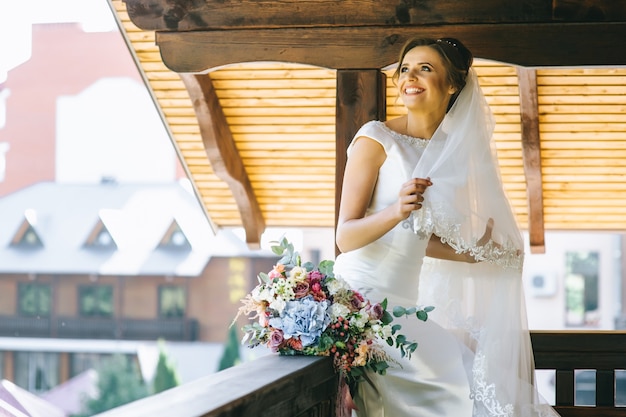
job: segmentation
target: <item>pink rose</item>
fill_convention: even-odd
[[[279,329],[273,329],[273,330],[270,336],[269,343],[269,347],[271,348],[272,352],[277,352],[283,343],[284,342],[284,338],[283,331]]]
[[[294,289],[295,298],[301,298],[305,296],[309,293],[309,284],[306,282],[302,281],[297,283]]]
[[[313,271],[309,272],[308,277],[311,282],[314,283],[320,282],[324,277],[324,276],[320,271],[316,270],[311,270]]]
[[[360,310],[363,305],[363,299],[359,297],[356,297],[357,293],[355,293],[355,295],[350,301],[350,303],[351,305],[354,310]]]
[[[384,310],[383,309],[381,305],[382,304],[377,303],[373,305],[372,305],[369,311],[370,316],[375,320],[379,320],[382,318]]]
[[[284,265],[280,264],[276,264],[273,268],[268,274],[269,277],[273,279],[276,278],[282,277],[285,270]]]

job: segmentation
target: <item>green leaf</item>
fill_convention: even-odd
[[[404,344],[406,341],[406,336],[401,334],[398,334],[396,338],[396,342],[399,344]]]
[[[334,267],[334,261],[328,260],[322,260],[318,266],[318,270],[322,273],[328,277],[334,277],[333,269]]]
[[[385,310],[381,318],[381,322],[385,325],[390,324],[393,320],[393,318],[390,313]]]
[[[258,275],[258,279],[260,283],[265,284],[269,283],[270,281],[270,279],[267,273],[263,272],[260,272]]]
[[[377,373],[384,375],[386,371],[389,367],[388,363],[384,361],[380,361],[378,362],[374,362],[372,365],[372,369]]]
[[[436,308],[433,306],[426,306],[428,307],[424,307],[423,310],[428,313],[429,312],[433,311]]]
[[[385,310],[387,309],[387,304],[388,302],[386,298],[381,302],[381,305],[384,311]]]
[[[392,334],[394,334],[402,328],[402,326],[398,324],[392,326]]]
[[[421,310],[417,311],[416,315],[419,320],[425,321],[428,319],[428,315],[424,310]]]
[[[395,306],[393,309],[393,316],[397,317],[401,317],[405,315],[407,312],[407,311],[404,307],[400,306]]]

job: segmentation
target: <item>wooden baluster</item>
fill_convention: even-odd
[[[556,382],[555,387],[556,393],[555,406],[574,406],[574,370],[560,370],[556,369]]]
[[[615,374],[614,370],[596,370],[596,407],[604,406],[613,407],[615,404]]]

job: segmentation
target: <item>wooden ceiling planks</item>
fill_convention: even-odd
[[[524,23],[512,17],[504,34],[492,26],[476,25],[477,14],[450,17],[464,23],[468,38],[459,35],[479,56],[493,59],[511,57],[509,62],[537,65],[537,91],[545,229],[615,230],[626,227],[621,207],[626,207],[626,189],[623,185],[624,172],[626,108],[624,88],[626,52],[608,41],[625,34],[624,23],[626,12],[609,1],[539,0],[512,2],[494,0],[479,2],[485,8],[507,5],[512,16],[532,3],[542,9],[526,15]],[[211,69],[210,73],[225,116],[267,226],[334,226],[335,183],[332,178],[335,164],[335,106],[337,82],[336,70],[281,62],[304,54],[289,51],[321,43],[320,38],[308,41],[313,35],[335,33],[331,31],[297,31],[299,38],[289,37],[267,45],[263,36],[250,37],[250,29],[264,25],[262,15],[248,28],[232,22],[227,31],[215,31],[212,45],[203,44],[196,55],[216,57],[229,55],[218,62],[258,60],[257,52],[264,62],[241,63]],[[176,74],[163,65],[166,37],[187,35],[162,26],[162,17],[151,16],[156,29],[164,30],[155,36],[152,30],[140,30],[131,22],[121,0],[111,0],[133,49],[172,131],[176,143],[210,217],[219,226],[239,226],[243,224],[229,189],[215,174],[208,163],[188,96]],[[518,79],[515,66],[487,60],[478,60],[475,66],[497,122],[495,136],[505,188],[523,228],[529,226],[528,191],[524,172]],[[374,38],[363,37],[363,29],[356,26],[345,28],[352,38],[333,38],[342,54],[341,61],[353,65],[364,62],[381,49],[380,42],[389,41],[396,50],[405,36],[422,33],[422,29],[414,27],[368,28]],[[397,105],[393,83],[387,77],[387,115],[392,118],[403,110]],[[550,62],[554,65],[584,65],[588,62],[612,66],[601,68],[541,68]],[[178,2],[161,0],[127,0],[127,5],[149,1],[155,10]],[[329,49],[307,50],[305,63],[327,56]],[[354,43],[379,45],[360,60],[351,59],[362,52]],[[437,25],[424,28],[424,33],[449,33],[453,26]],[[368,5],[379,12],[382,2],[354,1],[334,3]],[[481,19],[497,23],[503,17],[485,10]],[[387,65],[395,60],[395,53],[386,52],[377,58]],[[408,25],[424,17],[410,10]],[[242,1],[247,14],[259,3]],[[216,2],[206,0],[202,7],[222,7]],[[568,23],[558,29],[548,23],[556,21]],[[602,44],[599,48],[582,47],[586,36],[589,45]],[[319,2],[299,0],[303,8]],[[247,39],[237,38],[239,29],[246,32]],[[336,19],[339,14],[336,8],[329,16]],[[193,36],[209,36],[200,30]],[[444,7],[444,1],[432,7]],[[528,34],[534,40],[525,43]],[[533,27],[526,26],[534,19]]]
[[[626,97],[620,92],[626,81],[626,68],[578,68],[566,69],[537,70],[540,124],[542,143],[542,161],[545,216],[546,227],[569,230],[617,230],[625,228],[626,162],[626,126],[625,121]]]

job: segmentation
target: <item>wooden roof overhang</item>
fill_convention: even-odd
[[[517,79],[522,161],[527,200],[526,224],[530,233],[531,247],[539,252],[543,249],[544,213],[541,136],[537,69],[592,67],[609,68],[616,85],[626,84],[626,73],[613,70],[626,65],[626,48],[621,44],[626,37],[626,4],[609,0],[486,0],[467,2],[449,0],[125,0],[126,11],[119,0],[110,0],[127,34],[135,26],[145,35],[128,37],[145,71],[154,62],[142,55],[141,45],[154,40],[163,63],[172,71],[179,74],[192,101],[205,153],[215,174],[228,185],[239,211],[249,246],[258,244],[266,224],[271,202],[259,200],[259,190],[253,185],[268,181],[277,184],[281,178],[256,171],[257,178],[252,178],[253,163],[236,140],[227,116],[216,91],[216,73],[232,64],[247,62],[276,62],[305,64],[336,70],[334,197],[340,193],[346,148],[360,124],[375,118],[384,119],[389,113],[388,83],[383,69],[396,61],[400,49],[406,40],[415,36],[456,37],[462,40],[477,57],[514,65]],[[617,100],[615,107],[596,124],[587,123],[598,128],[616,118],[618,124],[610,130],[624,130],[625,102]],[[626,201],[623,196],[609,204],[612,216],[593,228],[623,227],[617,219],[623,214],[617,207]],[[582,191],[569,185],[580,179],[571,173],[556,188],[571,188],[573,204],[588,194],[589,186]],[[605,149],[625,151],[626,136],[618,134]],[[284,206],[298,188],[293,185],[290,195],[273,195]],[[275,166],[285,182],[289,183],[289,169],[280,171],[278,159]],[[188,164],[200,157],[197,151],[183,157]],[[153,89],[165,88],[156,78],[148,80]],[[292,224],[274,220],[274,225],[308,226],[307,222]],[[610,181],[623,181],[626,172],[619,172]],[[555,77],[585,74],[556,72]],[[203,180],[201,175],[192,179],[198,188]],[[318,186],[325,181],[327,170],[319,178]],[[210,215],[220,209],[205,207]],[[308,204],[305,196],[299,196],[303,205]],[[315,194],[310,186],[302,192]],[[178,118],[166,116],[171,124]]]

